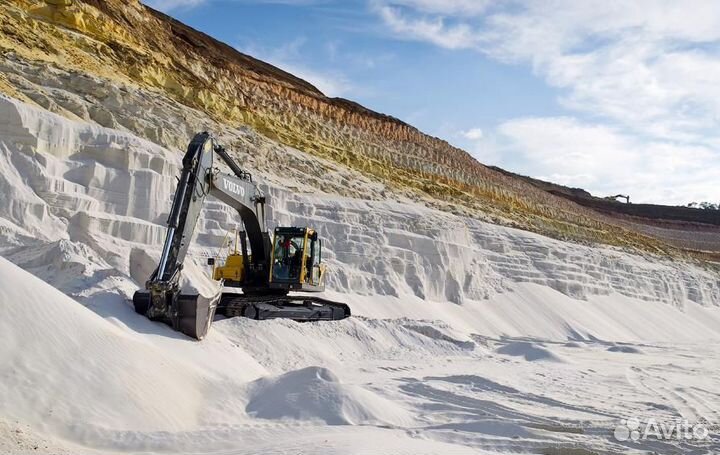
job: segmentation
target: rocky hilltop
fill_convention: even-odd
[[[289,173],[318,191],[376,198],[406,197],[450,212],[514,226],[563,239],[610,244],[670,254],[679,254],[683,243],[672,242],[613,215],[556,195],[527,181],[480,164],[467,153],[394,118],[368,110],[352,101],[327,97],[309,83],[220,42],[134,0],[10,0],[0,10],[0,92],[70,118],[79,119],[130,132],[172,149],[182,149],[193,132],[207,127],[221,134],[244,129],[256,134],[253,140],[233,134],[229,143],[243,154],[239,158],[251,167],[277,171],[288,165],[279,155],[266,152],[271,142],[289,146],[316,157],[311,166],[301,155],[292,158]],[[358,186],[325,184],[321,176],[328,168],[349,170],[384,190],[375,192]],[[707,228],[717,236],[717,225]]]
[[[720,210],[700,210],[688,207],[630,203],[631,201],[621,202],[612,197],[606,198],[597,197],[580,188],[572,188],[513,173],[496,167],[491,167],[505,175],[520,179],[538,188],[611,217],[615,222],[624,224],[630,229],[644,233],[683,250],[692,251],[694,255],[716,260],[720,255]]]

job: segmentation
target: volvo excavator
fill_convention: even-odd
[[[315,230],[307,227],[275,227],[272,239],[266,228],[265,212],[266,198],[253,181],[251,174],[241,169],[224,148],[208,133],[196,134],[190,143],[182,162],[183,166],[168,219],[166,236],[158,266],[147,281],[145,290],[136,292],[132,298],[135,311],[153,320],[164,322],[177,331],[199,340],[207,334],[216,313],[229,317],[240,316],[256,319],[288,318],[300,321],[337,320],[350,316],[351,312],[346,304],[302,294],[294,295],[289,291],[318,292],[324,291],[325,266],[322,262],[322,242]],[[211,196],[236,209],[243,223],[245,229],[237,234],[236,250],[221,266],[210,257],[207,264],[213,266],[213,278],[222,283],[221,292],[212,296],[180,293],[180,276],[200,213],[207,196]],[[222,172],[213,165],[217,156],[229,167],[233,175]],[[241,250],[237,251],[237,243],[241,243]]]

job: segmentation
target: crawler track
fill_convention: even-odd
[[[340,320],[350,316],[351,312],[349,306],[345,304],[311,296],[257,296],[237,294],[229,294],[223,296],[217,308],[217,313],[230,317],[240,316],[258,320],[282,318],[300,321],[317,321]]]

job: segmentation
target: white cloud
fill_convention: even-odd
[[[549,84],[567,90],[561,102],[568,108],[602,116],[634,129],[639,133],[679,140],[700,139],[704,130],[717,124],[720,117],[720,87],[714,82],[720,75],[720,3],[695,1],[692,5],[675,2],[572,2],[556,0],[540,7],[536,3],[518,13],[496,15],[486,18],[487,27],[478,33],[482,35],[483,51],[498,59],[529,63]]]
[[[387,4],[398,6],[403,6],[412,8],[429,13],[436,13],[448,15],[478,15],[484,13],[492,3],[488,0],[390,0]]]
[[[478,140],[483,138],[483,130],[480,128],[472,128],[468,130],[461,132],[461,135],[465,138],[471,140]]]
[[[720,193],[716,183],[720,175],[720,164],[714,151],[708,147],[663,141],[642,141],[617,129],[603,125],[583,123],[572,117],[554,117],[550,118],[525,118],[512,120],[501,124],[498,130],[503,142],[503,163],[513,163],[515,171],[565,185],[582,187],[599,196],[621,193],[629,193],[632,199],[638,201],[679,204],[701,200],[713,201],[720,200]]]
[[[447,25],[442,17],[429,18],[411,18],[405,17],[400,9],[385,5],[376,7],[377,12],[385,23],[396,35],[406,39],[430,42],[441,47],[452,49],[470,48],[474,46],[477,38],[472,28],[465,24]]]
[[[561,101],[568,108],[592,113],[637,128],[639,132],[677,139],[688,138],[703,130],[717,126],[720,116],[720,75],[720,2],[713,0],[688,2],[640,0],[633,2],[607,0],[599,1],[554,0],[522,2],[502,2],[512,8],[488,11],[486,2],[479,2],[474,10],[464,0],[375,0],[372,5],[384,24],[395,34],[403,38],[424,41],[449,49],[473,48],[501,61],[527,63],[551,85],[567,90]],[[404,5],[403,10],[391,5]]]

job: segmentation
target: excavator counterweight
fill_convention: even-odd
[[[325,265],[321,261],[321,242],[316,231],[310,228],[288,227],[276,227],[272,241],[266,229],[265,216],[266,199],[249,174],[241,169],[209,133],[200,133],[193,138],[183,159],[183,167],[175,193],[167,224],[166,237],[158,266],[145,284],[146,290],[136,292],[133,298],[135,310],[153,320],[164,322],[175,330],[200,340],[207,334],[216,313],[230,317],[241,316],[257,319],[286,318],[302,321],[319,320],[337,320],[350,316],[350,308],[345,304],[311,296],[288,296],[289,291],[324,292]],[[242,252],[235,251],[223,266],[215,265],[213,277],[223,284],[223,291],[215,295],[181,294],[180,289],[180,276],[201,210],[208,194],[237,210],[244,226],[241,239]],[[229,166],[234,175],[223,173],[212,166],[216,155]]]

